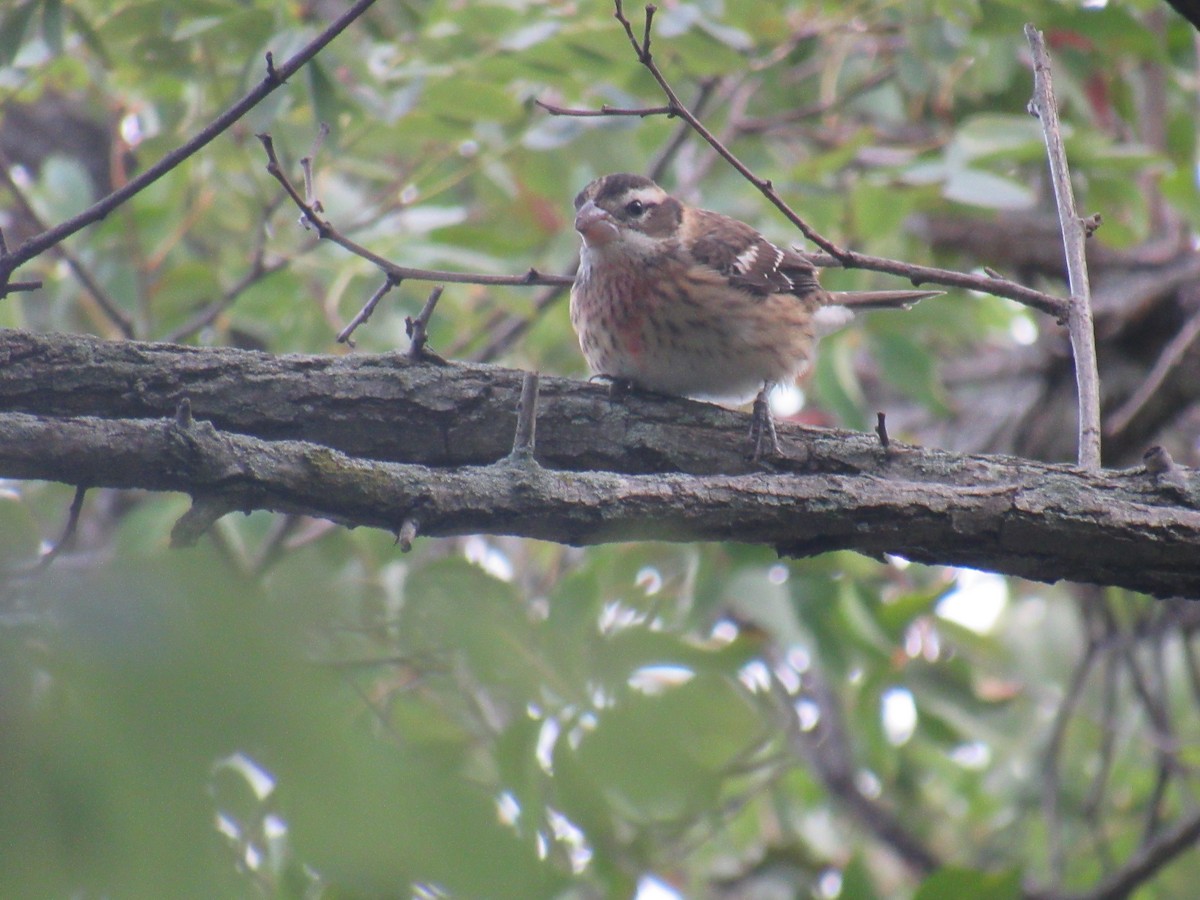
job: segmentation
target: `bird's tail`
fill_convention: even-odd
[[[896,290],[886,290],[884,291],[864,291],[830,292],[831,304],[855,309],[898,308],[907,308],[921,300],[943,294],[942,291]]]

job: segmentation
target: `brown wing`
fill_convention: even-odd
[[[690,223],[690,249],[696,260],[724,274],[733,285],[763,296],[773,293],[789,293],[804,296],[819,288],[815,268],[800,256],[776,246],[750,226],[738,220],[707,210],[695,210],[695,216]]]

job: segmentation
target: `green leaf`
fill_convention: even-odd
[[[938,375],[936,361],[930,351],[902,332],[898,330],[873,335],[871,354],[880,367],[884,380],[893,387],[923,404],[939,415],[948,414],[950,410],[948,397]]]
[[[988,113],[973,116],[957,125],[949,154],[956,155],[965,161],[996,157],[1011,161],[1014,154],[1020,152],[1039,157],[1045,154],[1041,127],[1037,120],[1027,115],[1020,116]],[[1064,125],[1064,136],[1070,135],[1071,127]]]
[[[598,724],[581,738],[577,754],[580,772],[588,778],[616,814],[638,823],[669,823],[694,815],[716,800],[724,775],[723,769],[760,739],[765,725],[743,688],[718,675],[699,675],[681,686],[667,688],[657,696],[628,691],[607,710],[600,712]],[[560,740],[558,752],[569,752]]]
[[[850,428],[862,430],[867,422],[867,414],[863,407],[865,400],[853,369],[852,342],[843,336],[836,336],[823,342],[818,350],[812,381],[821,403],[834,413],[838,422]]]
[[[60,55],[63,51],[64,42],[63,37],[63,11],[62,0],[43,0],[41,31],[43,38],[51,52],[55,55]]]
[[[38,530],[27,506],[19,497],[5,491],[0,493],[0,569],[8,571],[19,565],[28,565],[37,559],[39,540]]]
[[[1021,874],[1019,870],[992,872],[952,866],[946,866],[936,872],[924,881],[913,896],[913,900],[961,900],[968,897],[972,900],[1019,900],[1023,895],[1021,887]]]
[[[483,121],[508,121],[520,114],[521,108],[507,89],[503,86],[466,77],[449,79],[438,79],[427,86],[422,102],[425,112],[454,121],[478,122]]]
[[[1003,210],[1020,210],[1032,208],[1036,202],[1036,194],[1024,184],[986,171],[970,168],[961,168],[951,172],[943,187],[943,195],[946,199],[983,208]]]
[[[33,14],[39,5],[35,0],[23,0],[9,10],[0,21],[0,65],[5,66],[11,65],[23,42]]]
[[[305,68],[310,100],[316,115],[317,121],[328,125],[330,129],[329,140],[334,142],[338,140],[340,99],[336,85],[330,78],[319,60],[312,60]]]

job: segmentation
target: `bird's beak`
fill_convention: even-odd
[[[588,200],[577,212],[574,227],[581,235],[585,244],[589,247],[596,247],[609,243],[618,237],[619,230],[616,224],[608,213],[594,204],[593,200]]]

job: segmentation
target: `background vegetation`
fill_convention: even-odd
[[[1196,613],[1185,603],[837,553],[798,563],[740,545],[621,544],[588,550],[486,537],[421,542],[402,556],[390,534],[260,514],[222,519],[197,549],[166,549],[187,497],[89,491],[72,541],[48,565],[31,566],[61,529],[73,492],[60,484],[7,483],[0,495],[0,560],[7,569],[0,626],[0,878],[7,896],[422,896],[983,897],[1184,896],[1200,871],[1195,855],[1174,861],[1196,839]],[[317,196],[341,231],[400,265],[489,273],[572,272],[571,198],[591,177],[613,170],[654,171],[679,195],[750,221],[781,242],[798,238],[752,187],[672,118],[561,118],[535,105],[646,107],[663,101],[605,2],[382,0],[288,83],[217,140],[101,222],[16,273],[45,285],[2,301],[0,326],[293,352],[376,353],[399,348],[431,285],[409,280],[385,298],[350,350],[333,339],[382,281],[374,267],[300,228],[253,135],[269,131],[293,180],[323,121],[332,129],[315,154]],[[1200,296],[1177,272],[1194,263],[1196,33],[1160,3],[694,1],[663,3],[654,20],[655,57],[688,104],[823,235],[871,254],[973,271],[990,265],[1035,287],[1064,292],[1039,125],[1024,111],[1032,88],[1023,22],[1047,31],[1081,208],[1105,218],[1092,255],[1107,411],[1130,412],[1109,443],[1109,465],[1129,465],[1153,442],[1196,464],[1195,359],[1169,341],[1196,320]],[[0,223],[9,246],[82,210],[179,145],[264,77],[266,50],[282,61],[344,10],[337,2],[18,0],[0,11]],[[884,408],[894,435],[935,446],[1072,458],[1071,368],[1058,324],[1007,300],[953,291],[906,314],[876,315],[824,343],[814,374],[780,405],[804,421],[867,428]],[[449,284],[430,326],[430,347],[446,356],[582,376],[560,289]],[[823,281],[835,289],[901,286],[878,274],[830,270]],[[1159,363],[1167,369],[1150,400],[1128,406]]]

